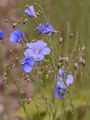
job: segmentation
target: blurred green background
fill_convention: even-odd
[[[67,31],[67,23],[69,24],[70,28],[70,33],[76,34],[77,31],[79,34],[79,40],[78,44],[81,48],[84,44],[86,48],[85,51],[85,58],[86,62],[85,67],[82,74],[81,78],[78,78],[77,83],[80,84],[76,86],[77,91],[79,94],[80,96],[76,99],[80,100],[79,99],[79,97],[83,96],[81,93],[85,94],[86,98],[85,101],[87,105],[90,99],[90,76],[90,69],[89,65],[90,57],[89,51],[90,53],[90,0],[24,0],[21,2],[22,1],[17,1],[17,3],[19,14],[17,14],[23,16],[23,12],[25,8],[25,5],[29,4],[31,5],[36,2],[40,4],[43,8],[48,18],[48,20],[55,28],[61,32],[61,36],[65,36]],[[78,117],[78,120],[90,120],[90,114],[89,116],[90,111],[90,107],[89,109],[87,108],[84,109],[82,105],[81,106],[77,111],[81,111],[80,114],[82,115],[85,109],[88,109],[86,113],[86,116],[84,117]],[[34,35],[33,34],[33,28],[32,21],[29,26],[25,27],[25,30],[30,32],[30,36]],[[68,42],[70,43],[69,47],[73,47],[74,45],[75,39],[70,39]],[[68,118],[68,120],[72,120],[72,118]],[[81,101],[79,101],[79,104],[80,104]]]

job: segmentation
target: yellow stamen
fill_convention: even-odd
[[[64,90],[62,88],[60,91],[60,94],[63,94],[64,92]]]
[[[37,50],[36,48],[35,54],[38,54],[39,52],[38,48]]]

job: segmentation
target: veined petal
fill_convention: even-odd
[[[23,71],[26,73],[31,72],[33,68],[34,63],[35,63],[33,58],[31,57],[24,57],[26,58],[22,59],[20,63],[21,63]]]
[[[33,57],[35,61],[40,61],[44,59],[44,55],[40,54],[36,54],[38,55],[34,55]]]
[[[11,32],[9,40],[14,43],[18,43],[22,42],[23,38],[23,32],[19,29],[14,30],[16,31]]]
[[[35,29],[36,33],[42,34],[42,33],[45,28],[46,27],[42,24],[38,24],[40,25],[36,27],[38,28]]]
[[[36,45],[36,42],[32,43],[28,43],[27,42],[26,47],[31,48],[31,49],[36,47],[37,43]]]
[[[55,33],[55,30],[51,24],[47,23],[45,24],[45,28],[42,33],[45,34],[51,34]]]
[[[24,55],[27,57],[32,57],[33,55],[33,53],[31,49],[27,49],[24,51]]]
[[[25,73],[28,73],[32,71],[33,67],[28,65],[29,64],[25,64],[21,66],[23,67],[22,68]]]
[[[43,42],[45,41],[39,40],[37,42],[39,48],[41,49],[47,46],[47,43]]]
[[[13,35],[11,35],[9,39],[10,41],[11,42],[16,43],[18,40],[17,36]]]
[[[37,47],[39,49],[41,49],[47,46],[47,43],[43,42],[45,41],[39,40],[36,42],[32,43],[28,43],[27,42],[26,47],[32,48],[30,49]]]
[[[32,17],[36,17],[36,12],[35,14],[34,6],[32,5],[28,7],[27,7],[24,12],[27,16]]]
[[[47,55],[50,54],[50,49],[48,47],[44,47],[46,48],[43,48],[41,52],[43,55]]]

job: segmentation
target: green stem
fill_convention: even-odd
[[[70,101],[70,105],[72,109],[72,113],[74,113],[74,106],[71,98],[71,94],[69,90],[68,90],[67,94],[68,92],[68,96]]]
[[[38,3],[33,3],[36,5],[40,8],[44,16],[45,21],[47,22],[47,18],[43,9]]]

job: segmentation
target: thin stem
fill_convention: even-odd
[[[19,20],[12,24],[16,27],[19,23],[20,24],[24,17],[21,17]]]
[[[40,8],[44,16],[46,22],[47,22],[47,18],[43,9],[38,3],[33,3],[36,5]]]
[[[74,113],[74,106],[71,98],[71,94],[69,90],[68,89],[68,93],[67,91],[70,102],[70,104],[72,108],[72,113]]]
[[[20,88],[22,87],[20,87],[15,79],[13,79],[18,91],[19,99],[22,99],[21,89]],[[19,103],[22,107],[26,115],[27,119],[27,120],[31,120],[30,119],[27,112],[25,105],[23,101],[20,101]],[[20,83],[19,82],[19,84],[20,84]]]
[[[11,76],[16,87],[18,92],[19,102],[19,103],[23,109],[27,118],[27,120],[31,120],[30,119],[27,112],[25,105],[23,101],[21,101],[22,97],[23,97],[21,91],[22,91],[21,88],[19,80],[18,81],[14,79],[12,75]],[[7,71],[10,75],[10,69],[7,68]],[[18,83],[19,81],[19,85]]]
[[[37,25],[40,24],[35,18],[32,18],[33,20]]]
[[[63,115],[62,115],[60,120],[64,120],[66,119],[66,114],[65,109],[65,104],[64,99],[62,99],[62,103],[63,111]],[[65,118],[65,119],[64,119],[64,118]]]

